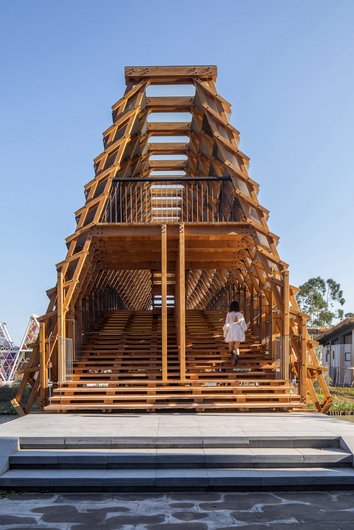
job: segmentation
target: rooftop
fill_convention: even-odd
[[[322,344],[323,344],[332,339],[332,338],[336,338],[336,337],[354,329],[354,317],[349,317],[332,327],[326,332],[321,335],[317,340]]]

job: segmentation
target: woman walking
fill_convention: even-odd
[[[232,365],[235,366],[239,359],[239,347],[240,343],[245,341],[245,332],[247,329],[247,325],[245,321],[244,316],[240,311],[239,303],[236,301],[232,301],[230,305],[229,311],[226,316],[226,321],[223,329],[225,342],[229,344],[229,350],[232,356]]]

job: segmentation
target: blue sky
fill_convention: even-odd
[[[241,149],[251,157],[251,176],[261,184],[260,201],[271,211],[270,228],[281,237],[279,247],[282,258],[290,264],[291,281],[297,285],[312,276],[332,277],[341,283],[347,300],[345,311],[354,311],[353,263],[354,135],[354,2],[350,0],[169,0],[131,0],[127,2],[116,0],[0,0],[0,19],[1,81],[0,85],[1,213],[0,320],[6,322],[14,339],[19,342],[31,313],[44,313],[47,303],[45,290],[53,286],[56,278],[55,266],[65,255],[64,238],[74,231],[74,213],[84,202],[83,185],[93,177],[92,159],[102,150],[102,131],[111,124],[111,105],[122,95],[124,88],[124,65],[218,64],[218,91],[233,104],[232,124],[241,131]]]

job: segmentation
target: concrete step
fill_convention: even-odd
[[[240,490],[277,488],[284,489],[304,487],[322,488],[354,487],[354,469],[345,467],[337,468],[315,467],[308,469],[304,468],[260,469],[239,468],[187,469],[174,468],[170,469],[37,469],[10,469],[0,477],[0,487],[25,490],[34,490],[43,489],[55,491],[62,490],[85,491],[89,490],[102,491],[179,491],[225,489]]]
[[[150,449],[142,448],[128,449],[96,450],[88,449],[79,451],[67,449],[63,450],[21,450],[11,456],[9,461],[11,469],[118,469],[165,468],[263,468],[296,468],[321,466],[322,467],[352,465],[352,454],[338,448],[319,449],[315,448],[209,448],[164,448]]]
[[[0,489],[64,491],[162,491],[231,490],[307,488],[319,489],[354,488],[354,476],[351,426],[321,415],[287,414],[280,415],[266,413],[254,415],[228,414],[224,416],[176,415],[154,417],[150,415],[57,415],[31,415],[2,426]]]
[[[88,436],[65,436],[61,437],[55,436],[20,436],[19,441],[21,450],[48,450],[55,449],[66,450],[70,449],[75,450],[108,450],[119,449],[129,450],[141,449],[146,450],[163,448],[164,449],[215,449],[223,451],[227,448],[236,449],[271,449],[275,450],[292,448],[297,449],[341,449],[339,436],[317,436],[313,435],[309,436],[259,436],[232,436],[228,435],[208,436],[181,436],[177,435],[169,436],[149,436],[139,435],[109,437],[96,435]]]

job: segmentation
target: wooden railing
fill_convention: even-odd
[[[113,188],[102,218],[102,222],[117,223],[155,223],[208,222],[208,223],[237,221],[237,200],[232,192],[231,177],[173,177],[166,176],[146,179],[136,178],[114,179]]]

